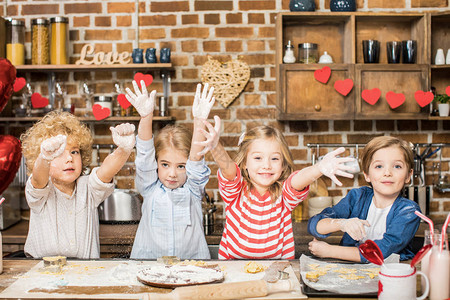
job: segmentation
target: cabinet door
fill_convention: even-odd
[[[354,91],[352,90],[346,97],[335,91],[334,84],[337,80],[353,79],[353,66],[345,64],[335,64],[329,65],[331,69],[331,76],[326,84],[321,83],[314,78],[314,72],[324,66],[320,64],[303,65],[299,64],[290,65],[286,64],[280,66],[279,97],[279,119],[284,120],[331,119],[352,119],[354,116]]]
[[[377,65],[357,64],[355,68],[356,72],[355,96],[356,100],[356,119],[427,119],[429,112],[429,106],[421,108],[416,101],[415,96],[415,91],[428,91],[428,65]],[[362,92],[365,90],[371,90],[377,87],[381,92],[381,96],[375,104],[371,105],[362,99]],[[386,94],[391,91],[397,94],[403,94],[405,97],[405,102],[395,109],[391,108],[386,99]]]

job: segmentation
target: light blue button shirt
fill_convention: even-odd
[[[145,142],[137,137],[136,150],[137,148],[136,165],[136,187],[143,197],[142,215],[131,252],[131,258],[138,259],[155,259],[162,256],[177,256],[182,259],[209,259],[210,255],[204,234],[203,227],[202,200],[204,188],[209,179],[210,171],[204,160],[198,161],[192,161],[188,160],[186,165],[187,181],[183,186],[173,190],[166,188],[158,178],[153,139]]]

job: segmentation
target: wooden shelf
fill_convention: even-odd
[[[57,65],[21,65],[15,66],[17,71],[34,72],[65,72],[70,71],[74,72],[79,71],[85,71],[120,70],[142,70],[153,69],[157,70],[162,69],[172,69],[172,63],[155,63],[153,64],[130,64],[122,65],[118,64],[108,65],[77,65],[73,64]]]
[[[101,120],[97,120],[93,117],[79,117],[79,120],[85,122],[101,123],[104,122],[104,123],[109,122],[126,122],[124,121],[132,122],[136,122],[140,121],[141,117],[137,116],[133,116],[129,117],[109,117],[105,119]],[[34,122],[38,121],[42,119],[42,117],[0,117],[0,122]],[[172,116],[167,116],[163,117],[159,116],[154,116],[152,121],[172,121],[176,119]]]
[[[446,117],[434,116],[430,116],[429,115],[428,120],[450,120],[450,116]]]

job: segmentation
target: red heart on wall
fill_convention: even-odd
[[[0,136],[0,193],[1,194],[5,190],[14,179],[17,171],[19,169],[21,157],[22,155],[21,150],[21,146],[20,141],[16,138],[10,135]]]
[[[127,109],[131,104],[126,98],[127,97],[123,94],[119,94],[117,97],[117,100],[120,105],[123,109]]]
[[[445,90],[447,95],[450,97],[450,86],[447,86],[446,90]]]
[[[328,81],[331,75],[331,71],[330,67],[326,66],[321,69],[315,71],[314,74],[315,79],[320,82],[326,84]]]
[[[414,95],[417,103],[418,103],[420,107],[423,107],[427,105],[432,102],[434,98],[434,94],[431,92],[424,92],[420,90],[418,91],[416,91]]]
[[[391,91],[390,91],[386,93],[386,99],[390,107],[393,109],[397,108],[405,102],[405,98],[404,94],[400,93],[398,93],[398,94]]]
[[[25,78],[19,77],[17,77],[14,83],[13,88],[14,92],[18,92],[19,91],[26,85],[26,81]]]
[[[381,95],[381,91],[377,88],[374,88],[370,90],[363,90],[363,92],[361,94],[362,98],[369,104],[374,105],[379,99]]]
[[[96,120],[101,120],[106,118],[109,117],[111,112],[109,108],[105,107],[102,107],[102,106],[98,104],[94,104],[93,107],[93,114]]]
[[[39,93],[36,92],[31,95],[32,108],[42,108],[48,105],[49,104],[49,100],[46,98],[41,96]]]
[[[144,80],[146,87],[147,87],[152,83],[153,79],[152,75],[148,74],[145,75],[139,72],[135,74],[134,79],[138,84],[140,87],[141,80]]]
[[[353,87],[353,80],[351,79],[346,79],[344,80],[339,80],[335,82],[334,86],[335,90],[344,96],[347,96],[352,89]]]

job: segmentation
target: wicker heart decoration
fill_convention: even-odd
[[[243,90],[250,78],[250,69],[247,63],[239,60],[231,60],[223,64],[216,60],[215,60],[208,56],[208,61],[202,66],[201,76],[203,84],[207,83],[213,87],[214,87],[214,93],[215,99],[219,101],[224,107],[228,107],[238,96]]]

